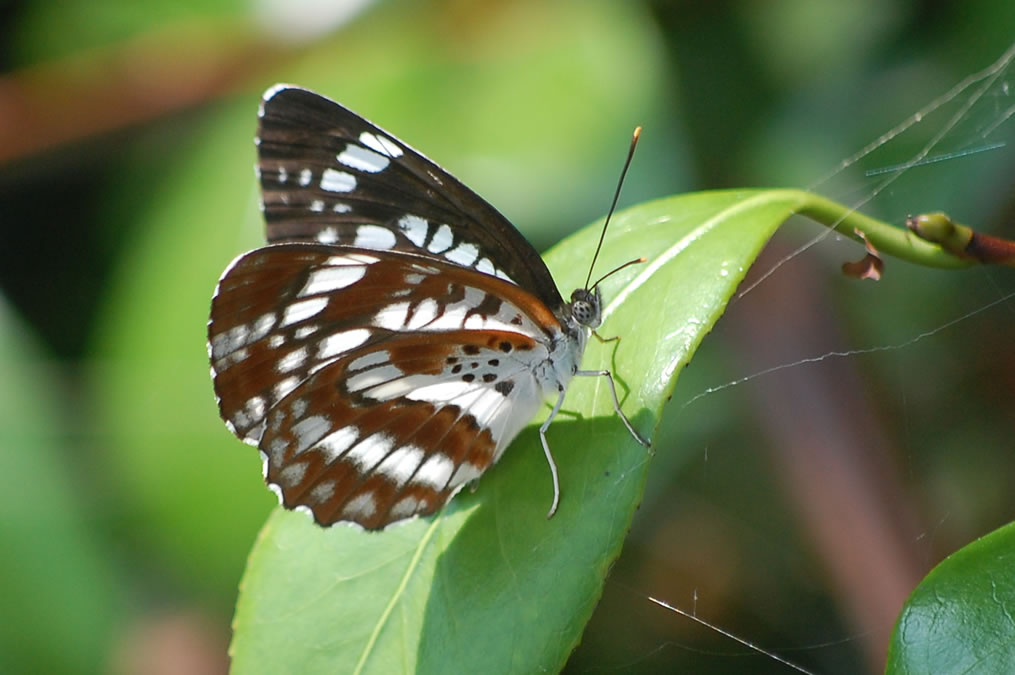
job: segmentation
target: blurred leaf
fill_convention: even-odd
[[[1011,523],[975,541],[948,557],[932,570],[909,598],[899,618],[892,636],[886,672],[893,675],[933,673],[939,675],[966,673],[1015,673],[1015,533],[1015,523]]]
[[[82,515],[90,512],[76,490],[66,461],[71,449],[59,447],[68,437],[61,425],[63,415],[44,361],[31,345],[5,303],[0,299],[0,371],[4,376],[0,389],[0,444],[5,462],[0,477],[0,536],[5,552],[0,558],[0,594],[4,617],[0,624],[0,673],[105,673],[114,624],[123,604],[110,564],[91,532],[92,524]]]
[[[144,207],[137,215],[141,237],[124,248],[129,251],[111,289],[97,339],[99,356],[94,385],[106,463],[119,489],[119,505],[134,545],[155,552],[179,579],[194,587],[218,591],[222,602],[242,569],[245,546],[272,504],[259,487],[259,469],[233,450],[232,439],[218,417],[206,363],[205,328],[211,292],[229,252],[253,246],[258,238],[257,211],[250,169],[253,159],[251,110],[257,106],[252,96],[241,104],[225,107],[173,153],[159,157],[171,176],[139,201],[135,177],[120,183],[124,193],[114,197]]]
[[[231,18],[233,24],[240,22],[240,11],[251,4],[246,0],[155,0],[139,4],[128,0],[104,0],[98,3],[85,0],[68,0],[56,3],[26,3],[18,19],[14,50],[20,60],[25,63],[43,62],[77,55],[92,49],[113,43],[129,40],[160,31],[168,25],[195,26],[215,20],[224,23]]]
[[[562,505],[552,520],[545,518],[551,495],[548,471],[532,424],[472,494],[459,495],[438,517],[401,524],[379,535],[339,525],[324,531],[301,515],[279,511],[269,520],[251,555],[234,623],[233,664],[238,672],[338,672],[444,672],[449,662],[462,672],[538,672],[559,670],[576,644],[600,595],[606,574],[619,551],[644,489],[649,453],[632,439],[613,414],[606,385],[597,378],[578,378],[548,436],[561,470]],[[591,344],[583,368],[609,368],[616,374],[627,411],[642,431],[655,426],[680,370],[723,310],[751,262],[772,233],[800,205],[797,193],[749,190],[692,194],[645,204],[616,215],[598,270],[603,271],[642,255],[649,263],[617,274],[603,285],[607,300],[602,335],[622,334],[620,344]],[[599,230],[590,226],[560,245],[546,257],[563,289],[581,285]]]

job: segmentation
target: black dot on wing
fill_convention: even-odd
[[[462,381],[469,383],[473,382],[475,378],[475,375],[471,373],[466,374],[462,376]]]
[[[502,341],[499,345],[499,349],[503,352],[507,353],[511,351],[512,347],[510,343],[506,341]]]
[[[462,366],[461,364],[458,364],[454,365],[451,371],[453,374],[457,374],[462,371]]]
[[[480,348],[476,345],[469,344],[464,346],[463,349],[464,353],[468,355],[476,355],[480,353]]]
[[[479,363],[475,361],[474,361],[470,363],[470,367],[473,369],[475,369],[479,367]]]
[[[491,373],[487,373],[482,376],[483,381],[487,383],[494,382],[497,378],[496,374]]]
[[[457,357],[451,356],[446,359],[447,364],[453,364],[457,363],[458,359]]]
[[[499,382],[494,386],[495,390],[504,396],[507,396],[513,389],[514,385],[513,381],[509,380],[503,380]]]
[[[495,359],[491,359],[488,361],[488,365],[495,367],[499,366],[499,359],[493,358]]]

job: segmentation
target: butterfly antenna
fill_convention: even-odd
[[[598,285],[607,278],[620,271],[632,265],[639,264],[647,262],[647,258],[642,257],[627,262],[615,268],[598,279],[588,290],[594,289]]]
[[[600,237],[587,277],[585,287],[586,291],[590,289],[589,284],[594,267],[596,261],[602,246],[610,219],[616,207],[628,169],[632,161],[636,146],[640,137],[642,127],[638,126],[634,131],[626,160],[609,210],[602,229]],[[637,261],[633,261],[622,266],[620,269]]]

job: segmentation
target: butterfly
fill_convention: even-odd
[[[277,84],[265,93],[260,107],[256,146],[268,245],[237,257],[223,273],[213,296],[208,327],[208,353],[220,414],[233,435],[260,450],[266,483],[286,508],[308,512],[322,527],[346,520],[373,531],[412,516],[432,514],[498,460],[513,439],[549,398],[555,404],[539,432],[553,482],[552,516],[559,502],[559,479],[545,434],[574,376],[605,376],[620,420],[641,444],[648,446],[621,411],[610,371],[581,371],[580,363],[589,335],[600,325],[602,302],[598,283],[575,290],[565,302],[540,256],[503,215],[450,174],[400,140],[333,101],[303,88]]]

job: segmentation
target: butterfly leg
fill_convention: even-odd
[[[600,335],[594,330],[592,330],[591,333],[601,344],[604,344],[612,342],[620,342],[620,336],[616,335],[609,338],[605,338]]]
[[[558,507],[560,494],[558,474],[557,468],[549,447],[546,437],[546,432],[553,420],[560,410],[564,400],[565,394],[565,387],[559,387],[559,393],[558,398],[545,422],[542,424],[539,430],[540,440],[547,460],[550,468],[553,485],[553,498],[551,506],[547,515],[548,520],[554,515]]]
[[[609,370],[588,371],[582,370],[575,371],[575,376],[590,376],[606,377],[608,382],[613,404],[615,411],[633,437],[642,445],[647,448],[651,448],[651,442],[643,437],[636,431],[631,423],[621,409],[615,386],[614,380]]]

